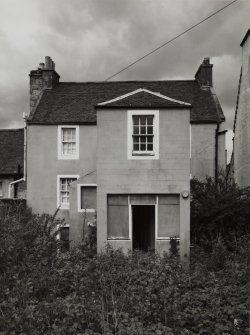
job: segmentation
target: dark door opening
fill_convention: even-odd
[[[155,205],[132,205],[132,224],[133,230],[132,236],[133,250],[137,249],[145,251],[155,250]]]

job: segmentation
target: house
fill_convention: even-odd
[[[240,45],[242,48],[242,65],[239,82],[238,88],[238,92],[235,115],[234,124],[234,142],[233,153],[231,162],[230,167],[230,171],[233,170],[235,182],[241,187],[250,187],[250,28],[247,32]]]
[[[24,178],[24,129],[1,129],[0,132],[0,199],[7,198],[26,198],[26,184]]]
[[[26,116],[27,132],[27,203],[35,212],[45,212],[53,214],[59,206],[59,214],[70,226],[70,241],[78,244],[86,233],[88,225],[94,224],[97,219],[97,246],[100,251],[108,241],[114,248],[151,250],[155,249],[161,253],[169,250],[171,237],[180,242],[180,257],[184,258],[189,255],[190,197],[190,175],[204,179],[206,175],[215,176],[219,168],[225,168],[225,143],[224,116],[212,86],[212,65],[207,57],[201,64],[193,80],[157,81],[89,82],[78,83],[70,82],[60,82],[54,63],[50,57],[45,57],[45,63],[40,64],[38,69],[30,71],[30,114]]]

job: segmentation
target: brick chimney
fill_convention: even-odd
[[[208,86],[212,87],[213,86],[212,77],[212,72],[213,64],[210,64],[210,59],[209,57],[205,57],[201,65],[199,67],[195,75],[195,79],[199,82],[201,86]]]
[[[55,64],[52,59],[48,56],[46,56],[45,59],[45,65],[44,63],[40,63],[38,69],[36,70],[31,70],[29,75],[30,77],[30,114],[32,114],[33,113],[42,94],[45,89],[52,89],[56,86],[59,81],[60,76],[58,74],[55,70]]]

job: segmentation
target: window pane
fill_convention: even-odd
[[[141,118],[140,116],[140,124],[142,125],[146,125],[146,116],[142,116]]]
[[[142,195],[130,195],[130,204],[135,205],[144,205],[146,204],[151,205],[155,205],[156,203],[156,196],[154,195],[146,195],[140,194]]]
[[[164,204],[166,205],[158,205],[158,236],[161,237],[179,237],[180,233],[180,206],[178,205],[168,205]]]
[[[128,204],[128,195],[108,195],[108,205],[120,205],[120,206],[122,205],[127,206]]]
[[[137,116],[133,116],[133,124],[135,125],[139,125],[139,117]]]
[[[152,151],[153,149],[153,144],[147,144],[147,151]]]
[[[82,186],[81,189],[81,209],[96,209],[96,187],[94,186]]]
[[[140,139],[141,144],[142,143],[146,143],[146,141],[147,137],[145,136],[141,136]]]
[[[76,178],[61,178],[60,181],[60,199],[61,204],[69,204],[69,187],[72,182],[76,180]]]
[[[178,205],[180,203],[180,199],[179,195],[175,194],[171,195],[166,195],[162,194],[164,195],[159,195],[158,198],[158,203],[161,204],[168,204],[172,205],[174,204]]]
[[[134,151],[138,151],[139,149],[139,144],[138,143],[134,143],[133,149]]]
[[[134,143],[139,143],[140,139],[139,141],[140,137],[138,136],[134,136],[133,139]]]
[[[140,150],[143,151],[147,150],[146,149],[146,144],[142,143],[141,146]]]
[[[140,131],[141,134],[146,134],[146,126],[141,126]]]
[[[133,133],[134,134],[139,134],[139,126],[134,126]]]
[[[153,116],[148,116],[147,119],[147,125],[153,125]]]
[[[128,205],[126,206],[113,205],[109,205],[108,208],[108,239],[128,239],[129,237],[129,209]]]
[[[153,134],[153,126],[147,126],[147,134]]]
[[[147,136],[147,143],[153,143],[153,137],[151,136]]]

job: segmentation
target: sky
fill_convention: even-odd
[[[192,26],[231,1],[217,0],[21,0],[0,0],[0,128],[16,128],[23,127],[23,113],[29,110],[29,71],[37,68],[39,63],[44,62],[45,56],[51,56],[55,63],[61,81],[102,81],[130,63]],[[221,12],[116,77],[111,80],[148,80],[193,79],[199,65],[205,57],[210,57],[210,62],[214,65],[213,70],[214,88],[226,116],[227,146],[229,157],[232,147],[232,131],[240,69],[242,61],[240,44],[246,32],[250,27],[250,0],[239,0]]]

